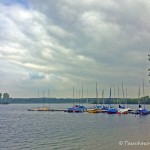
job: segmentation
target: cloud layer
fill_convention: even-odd
[[[88,89],[93,97],[95,96],[95,83],[98,82],[100,94],[104,88],[106,91],[106,98],[108,94],[109,87],[115,85],[116,89],[124,82],[125,86],[129,89],[128,97],[137,97],[138,90],[138,86],[142,84],[142,80],[144,77],[148,92],[148,77],[147,77],[149,65],[147,58],[149,52],[150,42],[150,24],[149,20],[150,14],[150,4],[148,0],[137,0],[136,2],[132,0],[122,1],[108,0],[104,1],[94,0],[77,0],[73,1],[67,0],[45,0],[44,3],[39,0],[21,1],[21,4],[16,0],[7,3],[1,2],[0,7],[1,12],[0,17],[0,27],[1,31],[0,38],[0,73],[1,87],[2,91],[7,91],[14,97],[35,97],[37,92],[49,89],[53,92],[53,96],[58,97],[72,97],[72,88],[75,87],[78,94],[81,89],[81,85],[84,84],[84,90]]]

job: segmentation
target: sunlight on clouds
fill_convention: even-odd
[[[32,13],[34,13],[30,10],[28,10],[22,7],[14,5],[14,6],[9,7],[10,10],[7,12],[7,16],[11,17],[9,16],[11,16],[12,19],[18,22],[25,22],[23,21],[28,20],[32,18],[31,12]],[[14,13],[11,13],[12,12]]]
[[[25,63],[23,64],[26,68],[36,70],[42,72],[47,72],[51,71],[56,70],[55,68],[48,66],[43,65],[45,66],[41,65],[40,65],[29,63]]]
[[[9,88],[9,84],[15,87],[14,77],[18,78],[16,91],[19,89],[27,91],[31,94],[34,89],[51,86],[56,89],[64,90],[64,95],[66,90],[79,82],[80,83],[92,85],[96,81],[102,82],[102,86],[106,82],[111,82],[108,84],[120,84],[124,80],[128,80],[133,81],[133,87],[137,86],[137,80],[146,74],[142,68],[147,65],[145,60],[149,51],[150,29],[150,25],[148,19],[150,15],[149,2],[146,0],[143,1],[139,0],[135,3],[134,1],[115,1],[108,0],[104,1],[94,0],[85,0],[81,1],[77,0],[72,1],[68,0],[51,1],[47,0],[44,3],[39,0],[30,0],[30,6],[28,9],[16,3],[8,6],[0,2],[0,28],[1,32],[0,37],[0,63],[4,73],[0,76],[10,75],[9,82],[5,82]],[[6,68],[2,67],[5,62],[9,62]],[[8,69],[14,66],[14,73]],[[67,88],[63,86],[67,84]],[[23,76],[23,78],[18,76]],[[57,96],[62,96],[58,94]]]
[[[77,60],[82,61],[80,63],[93,63],[95,61],[92,59],[82,55],[78,55],[77,58]],[[92,65],[93,64],[91,64],[91,65]]]

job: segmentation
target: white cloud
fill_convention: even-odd
[[[60,90],[55,97],[68,97],[72,95],[71,91],[72,87],[77,85],[77,83],[83,84],[96,93],[91,89],[95,87],[96,80],[101,86],[100,90],[104,87],[108,90],[110,85],[120,85],[124,80],[129,88],[135,88],[143,77],[148,80],[146,72],[148,68],[147,55],[149,51],[150,29],[150,25],[148,19],[150,15],[149,3],[148,0],[143,1],[139,0],[135,3],[134,1],[114,1],[85,0],[81,1],[77,0],[73,1],[67,0],[59,0],[54,1],[46,0],[45,3],[37,0],[31,0],[28,8],[15,4],[7,6],[9,5],[0,4],[0,8],[1,12],[0,17],[0,27],[1,31],[0,38],[0,69],[4,70],[1,76],[2,81],[2,76],[10,74],[9,82],[4,82],[10,92],[16,83],[13,76],[18,76],[16,91],[20,92],[13,92],[19,96],[31,97],[36,90],[40,90],[51,87],[56,90]],[[130,92],[129,96],[137,96],[135,92]],[[8,63],[6,68],[1,67],[7,62]],[[13,66],[15,73],[9,70]],[[19,78],[20,74],[23,74],[23,78]],[[12,84],[11,88],[9,88],[8,84]],[[132,87],[129,83],[133,83]],[[34,80],[35,78],[39,80]]]

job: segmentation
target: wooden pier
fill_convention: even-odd
[[[51,109],[48,107],[38,107],[40,108],[36,108],[28,109],[28,111],[51,111],[52,112],[57,111],[61,111],[65,112],[67,110],[63,109]]]

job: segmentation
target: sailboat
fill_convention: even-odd
[[[44,107],[44,101],[43,103],[43,107],[39,107],[39,91],[38,94],[38,107],[36,108],[32,108],[27,110],[30,111],[50,111],[50,108],[48,107]],[[43,92],[43,100],[44,98],[44,90]]]
[[[99,106],[96,104],[97,105],[92,108],[87,109],[87,112],[90,113],[98,113],[102,112],[101,107],[102,106]],[[98,96],[97,85],[97,81],[96,84],[96,98],[98,104]]]
[[[129,108],[125,108],[125,106],[121,106],[119,103],[119,108],[117,114],[128,114],[128,113],[130,109]],[[123,98],[124,100],[124,95],[123,82],[122,85]],[[126,105],[127,103],[127,88],[126,90]],[[119,89],[118,91],[118,96],[119,94]]]
[[[136,115],[140,114],[140,113],[142,109],[142,107],[140,103],[140,87],[139,85],[138,96],[138,108],[134,111],[131,113]]]
[[[111,89],[110,87],[110,91],[109,102],[109,108],[107,112],[109,114],[115,114],[119,111],[115,108],[110,106],[112,105],[110,103],[111,97]]]
[[[67,109],[67,112],[70,113],[80,113],[85,112],[85,107],[83,106],[78,105],[74,105],[74,86],[73,88],[73,107]],[[83,94],[82,93],[82,95],[83,95]]]
[[[143,80],[143,93],[144,105],[144,109],[141,109],[140,111],[140,115],[146,115],[150,114],[150,111],[145,108],[145,98],[144,85],[144,78]]]
[[[104,89],[102,92],[102,101],[103,99],[102,110],[101,108],[102,112],[103,113],[104,113],[108,111],[108,106],[105,106],[104,103]]]
[[[143,109],[141,104],[140,101],[140,88],[139,86],[138,99],[138,109],[132,112],[132,114],[139,115],[144,115],[142,116],[150,114],[150,110],[149,112],[145,107],[145,100],[144,103],[144,109]],[[144,79],[143,82],[143,96],[145,96],[144,91]]]
[[[45,91],[43,89],[43,107],[38,107],[37,111],[50,111],[50,107],[45,107],[44,103],[45,95],[44,97]]]

